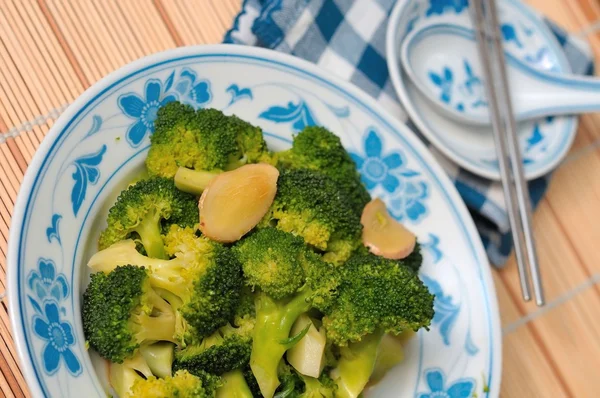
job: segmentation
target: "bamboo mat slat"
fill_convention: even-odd
[[[16,196],[28,164],[58,114],[85,89],[108,73],[145,55],[182,45],[219,43],[238,12],[241,0],[0,0],[0,133],[23,129],[18,137],[0,141],[0,290],[5,288],[7,239]],[[567,159],[555,173],[550,189],[533,218],[544,282],[549,304],[544,310],[521,300],[514,257],[503,270],[493,272],[500,307],[504,337],[502,397],[595,397],[600,390],[600,379],[597,375],[600,364],[600,286],[591,282],[600,279],[600,256],[596,247],[600,240],[600,138],[600,114],[582,116],[578,134]],[[600,3],[596,0],[527,0],[535,7],[570,31],[577,32],[600,20]],[[12,339],[6,298],[0,307],[0,396],[13,397],[30,396],[20,370]],[[588,37],[600,66],[600,34],[593,34]]]

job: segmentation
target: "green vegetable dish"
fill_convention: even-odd
[[[147,175],[132,182],[111,207],[95,253],[87,263],[92,276],[83,296],[82,320],[88,346],[109,362],[109,378],[113,393],[120,397],[176,397],[357,398],[403,359],[403,346],[420,328],[428,328],[434,315],[433,296],[417,275],[423,258],[415,235],[389,216],[382,201],[372,198],[361,182],[356,166],[336,135],[322,127],[307,127],[295,136],[291,149],[275,153],[268,149],[260,128],[213,109],[198,109],[174,101],[160,108],[146,161]]]

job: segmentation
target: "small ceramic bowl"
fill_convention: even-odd
[[[387,61],[394,88],[410,118],[427,139],[441,152],[466,170],[486,178],[500,180],[500,174],[491,127],[467,125],[456,121],[439,111],[414,85],[403,70],[400,59],[400,51],[403,38],[414,28],[436,23],[444,23],[472,28],[466,1],[399,0],[392,12],[388,25],[386,44]],[[571,67],[560,44],[543,19],[519,0],[503,0],[498,2],[504,48],[516,58],[538,69],[558,73],[571,73]],[[522,148],[525,174],[527,179],[533,179],[545,174],[557,166],[567,153],[574,139],[577,127],[577,117],[550,117],[539,120],[525,122],[518,124],[518,133]],[[447,97],[449,102],[456,102],[454,96],[482,96],[484,90],[481,80],[475,79],[467,68],[452,70],[442,64],[432,78],[439,87],[441,97]]]

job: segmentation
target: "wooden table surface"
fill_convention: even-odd
[[[183,45],[220,42],[240,6],[240,0],[129,0],[125,1],[63,0],[0,0],[0,292],[6,287],[6,257],[8,232],[15,199],[24,173],[36,149],[59,113],[85,89],[108,73],[144,55]],[[555,173],[548,193],[535,213],[534,224],[548,304],[542,309],[521,300],[514,257],[503,270],[493,272],[500,307],[504,338],[502,384],[502,397],[595,397],[600,395],[600,114],[583,116],[575,142],[568,156]],[[585,32],[600,21],[600,0],[527,0],[530,4],[572,32]],[[28,389],[21,373],[11,336],[6,298],[0,309],[0,396],[29,396]],[[598,62],[600,58],[600,34],[590,32],[588,36]]]

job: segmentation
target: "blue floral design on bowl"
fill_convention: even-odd
[[[364,183],[369,190],[374,189],[377,185],[381,185],[385,190],[391,193],[395,191],[400,185],[399,179],[392,172],[399,169],[405,162],[402,156],[399,152],[393,152],[383,155],[383,143],[374,129],[370,129],[364,141],[364,148],[365,158],[355,153],[350,154],[360,172]]]
[[[420,393],[417,398],[471,398],[475,388],[475,383],[473,379],[467,378],[459,379],[452,383],[446,388],[445,384],[446,384],[444,373],[439,368],[425,370],[426,381],[430,391],[429,393]]]
[[[67,281],[63,274],[56,274],[55,265],[53,260],[41,258],[38,262],[38,270],[31,271],[28,278],[28,283],[29,287],[36,295],[40,300],[49,297],[51,297],[59,301],[67,297],[69,293],[69,289]]]
[[[127,141],[134,147],[139,146],[148,132],[154,133],[154,123],[159,108],[164,105],[178,98],[173,94],[163,95],[161,81],[156,79],[151,79],[146,82],[145,89],[145,98],[142,98],[133,92],[119,97],[118,102],[120,108],[126,115],[135,120],[129,127],[126,134]]]
[[[53,301],[46,301],[44,304],[44,318],[38,315],[34,315],[33,322],[34,330],[37,335],[48,342],[43,351],[42,359],[45,371],[50,374],[54,373],[60,368],[61,358],[64,361],[69,372],[74,375],[78,375],[82,370],[81,364],[73,352],[70,347],[74,345],[75,341],[71,325],[67,322],[62,322],[60,318],[59,306]]]

